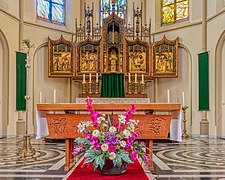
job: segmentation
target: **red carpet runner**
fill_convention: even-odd
[[[68,180],[95,180],[99,179],[106,180],[148,180],[148,178],[146,175],[139,162],[136,160],[134,163],[129,165],[125,173],[121,175],[111,176],[102,175],[100,174],[96,171],[94,171],[91,165],[85,165],[82,167],[81,167],[83,163],[82,161],[78,166],[71,174],[67,179]]]

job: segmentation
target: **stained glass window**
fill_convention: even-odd
[[[37,12],[37,16],[40,20],[41,19],[47,20],[53,23],[65,24],[64,23],[64,18],[65,10],[64,12],[65,4],[65,0],[37,0],[36,10]]]
[[[172,23],[180,20],[187,19],[188,19],[188,0],[162,0],[162,11],[161,9],[162,17],[162,24]]]
[[[101,0],[101,15],[100,20],[101,22],[99,23],[102,23],[102,19],[107,18],[105,17],[109,17],[107,16],[112,13],[112,7],[111,0]],[[127,0],[118,0],[115,5],[115,12],[119,17],[124,18],[127,10]]]

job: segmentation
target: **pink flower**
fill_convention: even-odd
[[[116,152],[116,149],[114,145],[109,145],[109,149],[108,147],[109,152]]]
[[[131,156],[130,154],[130,159],[133,161],[135,161],[137,157],[137,153],[138,154],[136,151],[132,151]]]
[[[127,109],[125,115],[125,120],[127,124],[131,118],[136,111],[136,109],[134,105],[135,104],[132,104],[130,109]]]
[[[90,106],[91,105],[93,100],[88,97],[86,100],[88,106],[89,105]]]
[[[124,130],[124,126],[122,125],[121,124],[118,128],[122,131]]]

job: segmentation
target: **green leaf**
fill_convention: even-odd
[[[97,165],[100,166],[101,170],[105,164],[105,159],[104,154],[100,154],[102,155],[96,157],[95,160]]]
[[[75,144],[82,143],[83,142],[87,145],[91,144],[90,143],[90,141],[85,138],[76,138],[74,141]]]
[[[86,163],[93,162],[95,159],[95,157],[87,157],[89,158],[85,159],[84,164]]]
[[[112,125],[109,114],[108,115],[108,122],[110,128]]]
[[[114,166],[116,166],[120,168],[122,165],[122,158],[120,154],[116,154],[116,157],[113,161]]]
[[[129,153],[123,150],[120,150],[121,157],[123,160],[124,161],[128,163],[133,163],[133,161],[131,161],[129,154]]]
[[[87,150],[84,156],[87,157],[95,157],[100,155],[101,154],[101,150]]]

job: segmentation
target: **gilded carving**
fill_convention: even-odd
[[[76,55],[77,59],[76,60],[76,76],[81,78],[82,76],[82,74],[87,73],[87,74],[91,73],[95,74],[95,73],[99,72],[100,68],[100,41],[95,41],[88,39],[85,41],[79,42],[77,45],[76,50],[77,54]]]
[[[151,73],[153,77],[177,77],[178,75],[178,38],[173,41],[169,41],[164,35],[164,38],[160,41],[154,43],[153,46],[153,58],[151,68]]]
[[[48,57],[49,65],[48,69],[49,77],[72,77],[74,74],[74,67],[73,50],[73,46],[71,42],[67,41],[61,35],[60,39],[56,40],[51,40],[49,37],[48,42],[48,47],[49,55]]]
[[[148,43],[141,41],[138,37],[136,40],[132,41],[127,40],[126,42],[127,46],[127,50],[126,54],[127,54],[126,58],[127,58],[126,62],[127,66],[127,72],[135,74],[144,74],[148,75],[150,74],[149,69],[149,50],[150,48]]]

